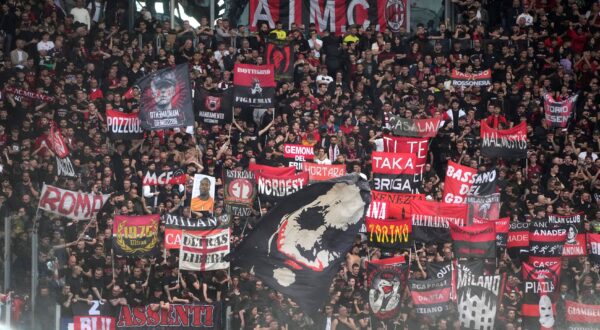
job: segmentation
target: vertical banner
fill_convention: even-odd
[[[579,213],[567,216],[562,216],[554,214],[548,216],[548,223],[560,225],[567,230],[566,239],[562,251],[562,257],[585,256],[587,252],[586,234],[583,225],[584,212]]]
[[[545,121],[549,128],[564,128],[568,126],[568,120],[572,117],[573,113],[573,109],[578,96],[578,94],[571,96],[564,100],[560,101],[556,101],[550,93],[546,93],[544,96],[544,103]]]
[[[223,124],[232,120],[232,102],[233,89],[229,88],[224,91],[220,89],[214,89],[208,90],[202,87],[196,89],[194,97],[195,103],[198,110],[198,115],[205,124]]]
[[[276,87],[275,80],[274,69],[272,65],[263,65],[259,66],[255,65],[236,63],[234,67],[234,106],[239,107],[262,108],[269,108],[274,106],[275,88]]]
[[[461,329],[475,330],[488,329],[495,329],[494,325],[496,318],[497,309],[501,299],[504,279],[504,275],[477,275],[459,267],[457,271],[457,283],[456,287],[457,293],[457,305]]]
[[[476,217],[483,219],[498,219],[500,212],[500,193],[496,193],[489,195],[471,196],[467,196],[466,201],[468,205],[469,215],[469,219]]]
[[[224,182],[225,186],[224,191],[224,202],[228,209],[229,213],[235,216],[242,216],[246,217],[252,215],[252,210],[255,198],[256,198],[256,182],[254,173],[245,170],[243,171],[237,171],[224,169]]]
[[[64,158],[68,156],[70,152],[60,130],[57,128],[55,123],[52,123],[49,135],[46,139],[48,146],[52,151],[58,158]]]
[[[113,247],[116,255],[137,256],[142,256],[153,255],[157,253],[159,248],[158,237],[159,215],[127,216],[122,216],[118,215],[114,217],[113,230]]]
[[[286,81],[288,82],[293,81],[294,75],[294,65],[296,61],[294,48],[290,43],[291,42],[269,41],[265,50],[265,63],[268,65],[273,65],[275,72],[275,79],[278,81]]]
[[[373,177],[373,183],[374,189],[380,191],[393,192],[412,193],[416,192],[418,188],[413,179],[416,172],[416,160],[414,155],[410,153],[373,152],[371,158]]]
[[[467,225],[467,204],[449,204],[423,200],[412,200],[411,205],[412,231],[414,240],[426,243],[437,242],[451,242],[451,237],[449,227],[450,222],[459,226],[463,226]]]
[[[225,269],[229,269],[229,262],[224,259],[229,254],[230,248],[230,232],[229,228],[217,228],[212,230],[198,231],[191,233],[183,230],[181,242],[179,262],[179,267],[181,270],[202,271],[207,271]]]
[[[565,243],[567,235],[567,231],[563,226],[550,223],[546,220],[536,220],[531,222],[529,240],[529,261],[534,267],[551,266],[560,263],[561,260],[563,247]]]
[[[466,202],[466,197],[470,190],[473,184],[473,179],[477,172],[477,170],[470,167],[461,165],[452,161],[448,161],[445,179],[444,183],[443,200],[446,203],[456,203],[458,204]]]
[[[166,68],[152,73],[138,80],[136,84],[139,88],[141,92],[139,117],[141,121],[142,128],[146,130],[156,130],[172,128],[194,126],[194,115],[192,107],[192,95],[190,85],[188,64],[181,64],[173,68]]]
[[[530,232],[529,234],[530,223],[524,222],[511,222],[509,228],[507,244],[507,249],[509,254],[511,258],[515,258],[520,255],[527,254],[529,253],[529,242]]]
[[[399,257],[378,260],[367,263],[367,280],[369,291],[369,304],[372,311],[378,319],[388,319],[397,316],[400,308],[404,288],[406,287],[408,265],[405,261],[403,256]]]
[[[284,158],[288,159],[288,166],[294,166],[298,170],[302,170],[302,165],[305,161],[314,159],[314,147],[310,146],[306,146],[299,144],[284,144]]]
[[[193,184],[191,200],[191,211],[198,212],[208,212],[212,213],[214,208],[215,200],[215,193],[216,181],[214,177],[201,174],[195,174]]]
[[[526,123],[522,122],[518,125],[506,130],[500,130],[494,129],[488,126],[484,119],[481,122],[481,153],[483,156],[493,158],[500,157],[508,159],[522,159],[527,157],[527,138]]]
[[[546,267],[536,267],[527,263],[523,263],[521,271],[523,275],[523,293],[521,313],[522,313],[524,328],[533,330],[542,329],[544,330],[553,329],[556,324],[555,315],[556,317],[556,302],[558,297],[561,267],[559,263]]]

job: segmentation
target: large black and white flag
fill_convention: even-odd
[[[497,309],[502,293],[504,275],[478,275],[459,267],[457,271],[458,277],[456,286],[459,318],[461,325],[461,329],[470,329],[474,330],[487,329],[495,329],[494,325],[496,318]]]

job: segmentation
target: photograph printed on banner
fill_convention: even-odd
[[[200,174],[196,174],[194,178],[191,201],[191,211],[196,212],[213,212],[214,204],[215,191],[216,181],[214,177],[209,176]]]

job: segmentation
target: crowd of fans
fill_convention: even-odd
[[[452,0],[455,26],[440,23],[438,27],[420,25],[412,32],[375,31],[373,27],[351,26],[343,37],[315,30],[314,25],[277,26],[272,30],[263,22],[255,33],[224,19],[211,26],[206,17],[199,18],[199,28],[157,20],[146,8],[137,13],[133,31],[128,31],[126,1],[69,1],[61,8],[54,1],[4,0],[0,8],[0,86],[0,131],[1,165],[0,202],[11,214],[12,258],[12,278],[3,291],[12,291],[20,309],[13,313],[13,322],[28,329],[32,231],[39,231],[39,285],[35,309],[40,329],[51,323],[56,301],[61,307],[63,317],[70,317],[72,303],[99,300],[117,311],[120,305],[149,305],[156,310],[177,302],[220,301],[230,307],[232,329],[459,329],[456,311],[435,319],[419,317],[411,307],[410,296],[405,294],[399,316],[382,324],[369,312],[364,261],[391,255],[369,246],[359,237],[332,284],[321,317],[311,319],[288,298],[268,288],[244,269],[210,272],[178,272],[177,250],[152,258],[129,258],[111,253],[112,218],[115,214],[134,215],[169,212],[189,216],[191,180],[185,185],[143,188],[141,178],[147,170],[183,169],[191,179],[196,172],[217,177],[215,214],[223,214],[223,169],[245,168],[252,162],[275,166],[286,164],[281,149],[284,142],[315,146],[315,161],[322,164],[346,164],[348,172],[361,172],[370,177],[370,152],[381,149],[380,139],[390,113],[412,118],[443,117],[445,125],[431,142],[421,192],[440,201],[446,161],[450,160],[474,167],[498,167],[502,201],[501,216],[520,222],[553,213],[585,212],[587,231],[600,231],[600,175],[599,80],[600,5],[599,1],[559,0],[486,1]],[[255,119],[251,110],[235,109],[233,124],[207,125],[198,118],[192,135],[179,130],[147,131],[143,141],[115,141],[106,136],[106,109],[132,113],[139,112],[139,95],[125,95],[137,79],[158,69],[188,62],[193,88],[224,89],[231,87],[234,63],[264,64],[264,49],[268,39],[290,40],[297,56],[293,81],[278,83],[276,106]],[[43,182],[71,190],[111,194],[109,200],[93,221],[78,222],[36,211]],[[480,119],[497,129],[527,122],[529,149],[527,160],[510,162],[480,157],[479,127]],[[573,299],[588,303],[600,303],[600,281],[597,267],[584,258],[563,259],[560,300]],[[496,271],[509,276],[497,317],[497,329],[519,329],[522,291],[519,272],[521,261],[503,254]],[[543,120],[543,95],[546,91],[560,100],[579,92],[574,116],[567,129],[548,129]],[[56,123],[67,141],[77,179],[58,177],[55,159],[45,142],[51,122]],[[451,259],[451,246],[429,245],[410,253],[411,261],[410,277],[428,277],[426,264]],[[453,88],[449,82],[452,68],[465,72],[492,70],[492,86]],[[231,217],[233,247],[250,232],[260,214],[253,218]],[[27,97],[10,92],[16,88],[55,98]],[[564,322],[564,313],[558,312],[560,322]],[[262,204],[262,213],[272,206]]]

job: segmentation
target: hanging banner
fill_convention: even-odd
[[[275,22],[281,22],[286,30],[292,29],[292,24],[309,26],[313,22],[318,33],[328,31],[336,35],[341,35],[347,32],[347,27],[351,25],[360,25],[365,29],[370,26],[374,27],[376,31],[390,30],[394,33],[399,33],[402,27],[409,31],[409,17],[410,7],[405,0],[366,0],[362,1],[354,0],[350,1],[338,0],[312,0],[308,1],[302,0],[249,0],[249,29],[256,32],[260,22],[266,22],[270,29],[275,29]]]
[[[179,267],[181,270],[200,271],[209,271],[229,268],[229,261],[224,259],[230,252],[230,228],[217,228],[212,230],[189,232],[183,230],[179,260]]]
[[[189,69],[187,64],[180,64],[173,68],[167,68],[156,71],[145,76],[137,81],[135,85],[139,87],[141,95],[140,98],[140,109],[139,116],[142,128],[146,130],[156,130],[194,126],[194,115],[192,107],[192,95],[190,86]]]
[[[407,153],[373,152],[371,156],[371,160],[373,176],[373,185],[375,190],[382,191],[395,192],[412,193],[416,191],[417,187],[413,181],[414,175],[416,172],[415,155]]]
[[[575,301],[565,300],[566,320],[568,324],[568,330],[597,330],[600,323],[600,305],[583,304]]]
[[[274,69],[272,65],[262,65],[260,66],[248,64],[242,64],[236,63],[234,67],[234,107],[240,107],[263,108],[269,108],[274,106],[275,90],[276,85],[275,82]]]
[[[535,330],[540,329],[544,330],[553,329],[556,324],[556,303],[558,298],[561,268],[560,262],[548,267],[536,267],[527,263],[523,263],[521,271],[523,276],[523,294],[521,312],[523,319],[524,328]]]
[[[194,233],[197,231],[204,229],[210,229],[218,226],[218,219],[214,217],[198,218],[189,218],[167,213],[161,215],[161,223],[165,225],[165,239],[164,243],[166,249],[179,249],[181,245],[181,241],[182,231],[185,230],[190,233]]]
[[[96,215],[111,195],[107,195],[78,192],[63,189],[49,185],[44,184],[40,196],[40,200],[38,206],[39,209],[71,219],[76,220],[88,220],[96,216]]]
[[[534,267],[549,266],[555,265],[561,261],[563,247],[567,236],[567,230],[563,226],[550,223],[546,219],[532,221],[530,225],[529,246],[529,261]]]
[[[518,125],[506,130],[500,130],[494,129],[488,126],[485,120],[481,120],[481,130],[480,128],[482,142],[481,143],[481,153],[483,156],[493,158],[500,157],[508,159],[522,159],[527,157],[527,140],[526,123],[522,122]]]
[[[499,249],[505,249],[507,245],[508,234],[510,225],[510,218],[506,217],[506,218],[495,219],[491,220],[475,217],[473,219],[473,224],[483,224],[490,223],[494,225],[496,234],[496,247]]]
[[[216,181],[214,177],[201,174],[195,174],[194,177],[190,207],[192,212],[208,212],[212,214],[215,202],[215,197]]]
[[[585,230],[583,224],[584,212],[579,213],[567,216],[563,216],[552,214],[548,216],[548,223],[553,224],[560,225],[565,228],[567,233],[566,239],[562,251],[562,257],[583,256],[587,255],[587,246]]]
[[[371,193],[372,198],[367,212],[367,216],[377,219],[397,219],[402,220],[411,219],[411,200],[425,200],[425,195],[421,194],[413,194],[395,193],[372,190]]]
[[[198,110],[198,115],[205,124],[217,125],[231,122],[233,113],[232,103],[233,95],[233,89],[229,88],[224,91],[220,89],[215,89],[207,90],[201,86],[196,89],[194,96],[195,105]]]
[[[285,176],[288,175],[293,175],[297,172],[295,167],[273,167],[265,165],[256,164],[251,162],[249,165],[249,170],[253,172],[256,176],[256,173],[263,173],[272,175],[276,176],[281,175]]]
[[[564,128],[568,126],[568,120],[572,117],[573,113],[573,109],[578,96],[578,94],[572,96],[562,101],[556,101],[550,93],[544,93],[544,101],[545,121],[549,128]]]
[[[287,41],[279,41],[269,40],[265,52],[265,63],[268,65],[273,65],[275,72],[275,79],[278,81],[285,81],[289,82],[294,80],[294,71],[296,59],[295,52],[291,43]]]
[[[240,171],[236,171],[224,169],[223,175],[224,177],[224,202],[230,214],[237,216],[251,216],[256,195],[256,182],[254,173],[246,170]]]
[[[154,255],[159,251],[158,232],[158,228],[160,220],[160,215],[126,216],[117,215],[114,217],[113,230],[113,246],[115,255],[136,256],[143,256]]]
[[[51,126],[50,132],[46,139],[47,144],[57,158],[64,158],[68,156],[70,152],[62,134],[53,122]]]
[[[380,220],[366,217],[365,220],[367,231],[367,236],[371,246],[375,246],[386,249],[395,250],[402,248],[409,248],[412,246],[411,223],[409,219],[405,220]]]
[[[596,234],[588,233],[587,236],[587,240],[589,244],[589,258],[591,262],[597,265],[600,265],[600,234]]]
[[[500,193],[495,193],[490,195],[470,196],[466,196],[466,201],[468,205],[469,215],[469,219],[476,217],[483,219],[498,219],[500,212]]]
[[[151,186],[160,185],[165,185],[169,184],[171,185],[186,184],[187,177],[182,169],[177,169],[179,170],[160,172],[157,176],[157,172],[152,172],[148,171],[146,172],[142,181],[142,184]]]
[[[141,126],[141,121],[139,118],[137,113],[124,113],[110,109],[106,109],[107,128],[109,137],[114,140],[125,140],[142,139],[144,136],[144,132]]]
[[[312,182],[319,181],[323,181],[339,177],[346,175],[346,167],[344,164],[334,165],[329,165],[304,162],[302,165],[302,171],[307,172],[309,176],[309,181]]]
[[[451,238],[449,228],[449,221],[459,226],[463,226],[467,225],[467,204],[449,204],[423,200],[413,200],[411,203],[412,227],[413,237],[415,241],[419,241],[424,243],[441,242],[451,242]]]
[[[441,118],[417,119],[409,119],[394,115],[391,115],[389,121],[390,130],[395,136],[413,137],[428,138],[436,136],[441,122]]]
[[[367,263],[367,285],[369,289],[369,304],[373,313],[379,319],[388,319],[397,316],[400,308],[404,288],[406,287],[406,283],[408,266],[403,256],[399,257],[378,260]]]
[[[497,192],[497,186],[496,182],[497,176],[497,170],[495,168],[485,171],[478,171],[476,175],[474,176],[473,183],[469,192],[469,195],[478,196],[486,195],[490,195]]]
[[[431,317],[433,319],[437,318],[442,313],[450,311],[451,301],[451,282],[450,278],[439,277],[441,278],[436,278],[423,280],[413,279],[409,279],[409,288],[415,311],[418,314]]]
[[[493,275],[489,276],[483,275],[477,275],[469,271],[466,271],[459,267],[457,271],[457,282],[456,286],[457,294],[457,306],[461,328],[467,330],[495,329],[494,325],[497,311],[503,293],[504,283],[504,275]]]
[[[474,178],[477,172],[477,170],[470,167],[461,165],[452,161],[448,161],[445,179],[444,183],[443,200],[446,203],[454,203],[458,204],[466,202],[466,197],[472,186]]]
[[[299,191],[308,185],[308,173],[303,172],[292,175],[282,175],[278,176],[262,173],[257,173],[256,177],[258,192],[261,199],[271,201],[275,201]]]
[[[527,222],[510,222],[508,237],[507,242],[507,246],[508,252],[512,259],[519,255],[528,254],[529,252],[529,240],[530,234],[529,229],[531,224]]]
[[[491,70],[486,70],[476,73],[463,73],[455,69],[453,69],[451,73],[452,82],[452,86],[462,86],[466,87],[477,86],[487,86],[491,85]]]
[[[69,157],[66,157],[62,159],[58,157],[55,157],[57,169],[57,172],[58,176],[74,178],[78,177],[77,176],[74,168]]]
[[[292,195],[284,197],[267,213],[236,249],[232,257],[232,267],[241,267],[245,269],[254,269],[255,276],[264,281],[267,286],[292,298],[307,314],[314,315],[328,296],[322,293],[327,292],[333,278],[339,271],[341,263],[346,260],[346,253],[350,250],[363,222],[363,217],[370,199],[368,183],[356,174],[329,181],[318,182],[305,187]]]
[[[496,237],[495,228],[493,223],[480,224],[476,224],[462,227],[449,223],[450,230],[453,243],[454,252],[457,258],[496,258]]]
[[[196,302],[187,304],[169,304],[167,309],[154,310],[154,306],[150,305],[143,306],[121,305],[119,307],[120,311],[116,326],[120,329],[142,330],[153,329],[161,329],[178,330],[191,329],[208,330],[221,329],[221,302],[215,302],[208,304],[204,302]]]

